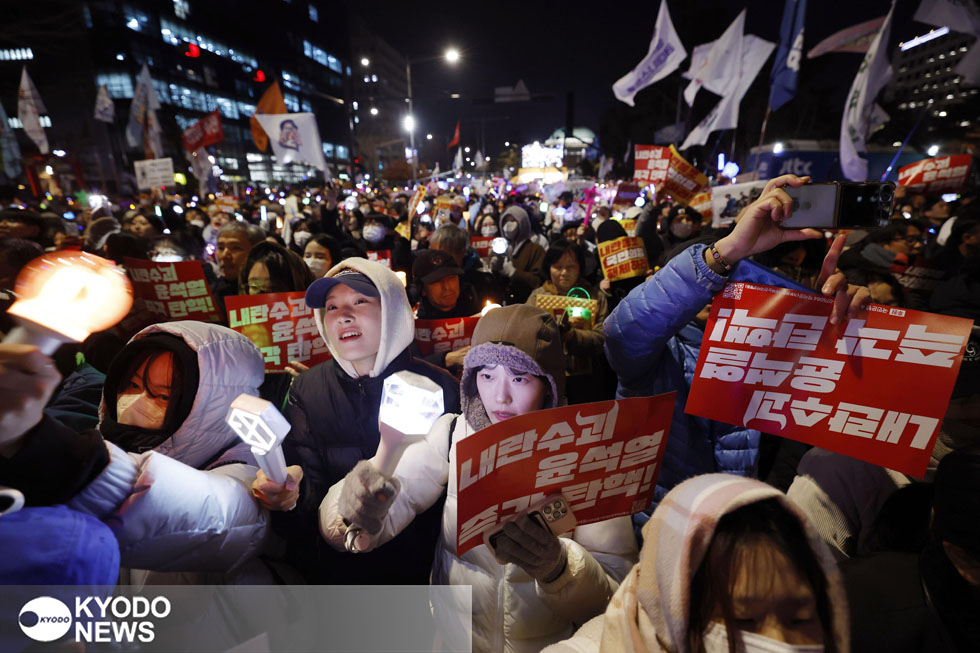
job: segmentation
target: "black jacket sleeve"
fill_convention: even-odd
[[[109,463],[109,454],[98,429],[87,430],[80,433],[67,427],[54,418],[46,416],[25,437],[24,444],[20,451],[10,458],[0,456],[0,484],[20,490],[25,496],[25,503],[33,507],[66,503],[92,481]]]

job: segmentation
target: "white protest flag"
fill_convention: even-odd
[[[631,71],[614,83],[613,91],[617,99],[634,107],[634,97],[637,92],[667,76],[677,69],[687,54],[675,30],[670,17],[666,0],[661,0],[661,3],[653,34],[647,54],[641,62]]]
[[[606,155],[602,155],[600,159],[600,163],[598,169],[597,177],[600,179],[605,179],[611,171],[613,166],[613,162],[612,157],[607,157]]]
[[[27,73],[25,65],[22,70],[22,75],[18,92],[18,116],[27,135],[36,145],[41,153],[46,155],[49,151],[49,147],[44,130],[40,123],[40,113],[47,111],[34,84]]]
[[[845,177],[852,181],[866,181],[869,162],[858,153],[864,150],[870,121],[875,112],[875,99],[878,93],[891,77],[892,72],[887,57],[888,40],[894,8],[894,2],[885,20],[870,46],[859,68],[848,94],[843,114],[840,136],[840,163]]]
[[[460,145],[457,149],[457,153],[455,157],[453,167],[454,171],[458,172],[462,170],[463,164],[462,148]]]
[[[474,161],[475,159],[476,168],[482,170],[487,168],[485,158],[481,151],[477,150],[475,154]]]
[[[114,122],[115,118],[115,111],[114,104],[110,96],[106,85],[100,85],[97,94],[94,111],[94,118],[100,121],[110,123]]]
[[[279,164],[287,164],[293,162],[302,162],[313,166],[326,172],[326,163],[323,155],[322,146],[314,113],[258,114],[254,115],[268,135],[273,149],[273,153]]]
[[[765,40],[753,35],[745,35],[742,45],[740,73],[737,81],[712,110],[690,133],[679,149],[683,150],[694,145],[703,145],[707,140],[710,133],[715,131],[735,128],[738,122],[739,104],[775,47],[775,43]]]
[[[962,83],[969,85],[980,85],[980,7],[976,3],[952,0],[922,0],[914,16],[914,20],[939,27],[947,27],[952,31],[970,34],[978,38],[958,63],[954,71],[963,78]]]
[[[691,69],[692,80],[684,91],[684,97],[688,105],[692,105],[698,91],[703,87],[718,95],[725,96],[737,82],[741,65],[741,51],[746,11],[743,9],[718,40],[713,42],[703,63],[698,70]]]
[[[0,103],[0,167],[4,173],[10,178],[14,178],[22,172],[21,152],[13,129],[10,125],[4,107]]]
[[[130,107],[129,121],[126,130],[127,145],[134,148],[139,147],[142,142],[147,157],[162,157],[163,150],[160,136],[161,132],[155,112],[161,107],[154,87],[147,64],[143,64]]]
[[[705,66],[709,52],[714,43],[713,41],[696,46],[691,53],[691,61],[688,70],[681,74],[682,77],[688,79],[694,79],[694,73],[702,70]]]

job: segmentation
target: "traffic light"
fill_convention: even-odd
[[[257,69],[253,78],[253,82],[264,82],[266,79],[266,75],[261,69]]]

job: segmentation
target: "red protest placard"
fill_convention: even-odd
[[[195,152],[200,148],[209,146],[224,141],[224,135],[219,112],[215,110],[196,122],[183,132],[182,138],[185,149],[189,152]]]
[[[483,531],[518,513],[551,494],[562,493],[580,525],[635,513],[648,507],[652,498],[670,426],[676,392],[656,396],[598,402],[539,411],[511,418],[470,435],[456,443],[457,515],[458,556],[481,544]]]
[[[634,180],[641,183],[651,183],[660,187],[666,178],[671,156],[669,148],[649,145],[636,145],[634,161]]]
[[[635,145],[634,180],[643,183],[652,183],[670,195],[679,202],[688,206],[699,193],[708,183],[707,177],[685,160],[673,146],[663,147],[644,145]]]
[[[644,246],[640,238],[627,236],[599,243],[598,248],[600,262],[604,276],[611,281],[615,281],[628,278],[645,275],[649,267]]]
[[[950,156],[926,159],[904,166],[898,171],[898,181],[899,185],[908,187],[910,192],[920,192],[928,194],[950,193],[962,191],[967,179],[972,159],[970,153]]]
[[[491,253],[491,243],[494,237],[474,236],[471,240],[471,245],[481,258],[489,257]]]
[[[480,318],[473,317],[419,320],[415,320],[415,340],[422,355],[426,356],[436,353],[455,351],[469,345],[476,325]]]
[[[686,409],[691,414],[740,425],[797,440],[922,478],[950,397],[973,322],[968,320],[903,309],[874,305],[840,326],[828,323],[834,299],[804,292],[747,283],[730,283],[714,299]]]
[[[265,372],[270,373],[283,372],[289,361],[296,360],[310,367],[330,359],[331,355],[318,331],[313,310],[306,306],[304,291],[232,296],[226,298],[225,302],[228,313],[229,327],[250,339],[262,352],[265,362]]]
[[[129,258],[125,258],[124,263],[133,285],[134,297],[149,312],[163,316],[166,321],[183,320],[196,320],[206,322],[219,322],[221,318],[206,280],[201,261],[186,261],[165,263]]]
[[[419,186],[410,199],[407,208],[407,215],[409,222],[414,218],[418,204],[425,195],[425,186]]]
[[[381,263],[390,269],[392,268],[391,259],[391,250],[370,250],[366,252],[367,259],[373,261]]]

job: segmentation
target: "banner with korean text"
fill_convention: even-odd
[[[368,250],[366,253],[366,259],[380,263],[390,269],[392,268],[391,255],[391,250]]]
[[[440,353],[454,351],[470,345],[476,325],[480,317],[472,317],[437,319],[419,319],[415,321],[415,340],[423,357],[435,353]]]
[[[491,252],[491,244],[494,237],[472,236],[470,244],[471,246],[481,258],[486,258],[490,256]]]
[[[966,182],[970,169],[972,157],[969,153],[956,155],[926,159],[901,167],[898,172],[898,184],[907,187],[910,192],[919,192],[927,194],[954,193],[962,190]]]
[[[635,145],[634,180],[639,183],[653,183],[658,188],[658,193],[665,192],[682,204],[689,205],[704,187],[708,185],[707,177],[683,158],[673,146],[665,147],[646,145]]]
[[[797,440],[921,478],[925,472],[955,381],[973,322],[969,320],[873,304],[841,325],[828,323],[834,299],[793,290],[739,282],[729,284],[714,298],[687,406],[688,413]]]
[[[669,431],[676,392],[656,396],[606,401],[538,411],[504,420],[456,442],[457,516],[457,556],[481,544],[484,530],[510,518],[550,495],[562,493],[580,526],[634,513],[649,507],[652,499]]]
[[[200,148],[209,146],[224,141],[224,134],[219,112],[215,110],[197,121],[182,133],[182,139],[185,149],[192,153],[197,152]]]
[[[281,373],[290,361],[295,360],[309,367],[316,365],[331,358],[328,348],[318,331],[313,310],[306,305],[304,291],[232,296],[225,298],[230,328],[250,339],[263,353],[266,373]]]
[[[197,320],[205,322],[219,322],[221,318],[205,277],[201,261],[186,261],[165,263],[129,258],[124,258],[124,264],[132,282],[135,300],[142,304],[146,311],[163,316],[165,321],[184,320]]]
[[[612,281],[645,275],[649,267],[643,242],[640,238],[627,236],[599,243],[598,250],[601,265],[604,277]]]

